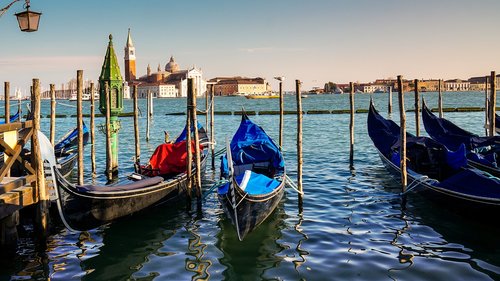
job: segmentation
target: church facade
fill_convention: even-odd
[[[129,28],[127,42],[125,48],[125,77],[126,85],[125,96],[130,95],[134,91],[129,88],[136,85],[138,88],[138,98],[146,98],[149,91],[154,97],[161,98],[187,97],[187,86],[188,78],[194,78],[196,96],[202,96],[206,95],[206,82],[203,78],[203,73],[201,69],[194,67],[184,70],[180,69],[179,65],[172,55],[169,61],[162,70],[159,64],[156,72],[152,72],[149,64],[145,75],[136,78],[136,63],[135,48],[132,41]]]

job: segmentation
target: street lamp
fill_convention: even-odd
[[[29,10],[30,6],[30,0],[25,0],[24,8],[25,6],[26,11],[25,11],[14,14],[16,15],[20,30],[24,32],[33,32],[38,30],[39,23],[40,17],[42,13],[38,12],[31,11]],[[0,10],[0,17],[16,2],[21,0],[15,0],[9,4],[5,7]]]

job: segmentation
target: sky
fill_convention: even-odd
[[[193,66],[201,68],[206,79],[222,76],[264,77],[274,89],[278,89],[278,82],[272,77],[285,75],[284,90],[295,90],[295,79],[301,80],[303,91],[328,83],[369,82],[379,78],[393,78],[400,74],[407,79],[466,79],[473,76],[488,76],[492,70],[500,71],[500,0],[254,0],[250,1],[214,0],[169,1],[165,0],[84,0],[31,0],[31,10],[43,12],[38,32],[28,33],[20,32],[14,14],[23,10],[23,2],[16,2],[0,19],[0,92],[4,93],[4,81],[10,81],[11,92],[17,88],[28,89],[34,78],[39,78],[43,87],[47,89],[52,82],[59,89],[60,85],[76,77],[77,70],[84,69],[84,79],[98,80],[109,37],[112,33],[114,46],[123,75],[123,60],[128,28],[130,28],[136,52],[137,75],[145,75],[148,63],[155,72],[159,63],[163,70],[171,55],[183,70]],[[10,1],[0,0],[0,6],[6,6]]]

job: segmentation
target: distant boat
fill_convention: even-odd
[[[279,98],[279,95],[277,94],[266,93],[264,94],[258,94],[250,95],[246,95],[244,96],[248,99],[270,99]]]
[[[85,94],[82,94],[82,101],[90,101],[91,97],[91,95],[87,93],[83,93]],[[73,93],[69,99],[69,101],[77,101],[77,94],[75,93]],[[99,99],[99,95],[98,94],[96,95],[95,93],[94,98],[95,99]]]

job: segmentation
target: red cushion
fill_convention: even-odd
[[[153,154],[150,158],[148,168],[153,170],[155,174],[160,174],[160,175],[176,173],[182,173],[186,171],[187,154],[186,147],[186,141],[182,141],[178,143],[170,143],[162,144],[158,146]],[[195,153],[194,145],[194,141],[192,141],[191,149],[193,154]]]

